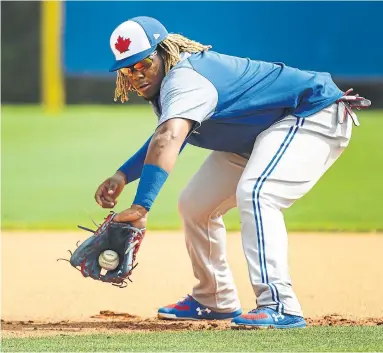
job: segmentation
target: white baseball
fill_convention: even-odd
[[[102,268],[109,271],[112,270],[116,269],[119,264],[119,256],[116,251],[110,250],[105,250],[105,251],[101,253],[98,260],[101,267]]]

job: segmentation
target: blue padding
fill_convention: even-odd
[[[156,165],[150,164],[145,164],[143,168],[140,180],[135,198],[133,204],[141,206],[145,208],[149,211],[154,201],[166,180],[169,174],[163,169]]]

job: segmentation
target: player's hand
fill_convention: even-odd
[[[119,171],[117,171],[113,176],[105,180],[98,188],[95,194],[95,200],[101,207],[106,208],[113,208],[117,203],[117,199],[127,182],[125,174]]]
[[[146,228],[146,226],[148,211],[143,207],[139,205],[132,205],[131,208],[125,210],[119,213],[115,216],[113,220],[117,222],[126,222],[130,223],[133,227],[140,228],[138,229]]]

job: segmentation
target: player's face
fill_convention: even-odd
[[[130,67],[120,69],[121,72],[127,77],[130,84],[134,87],[137,92],[147,100],[150,100],[156,97],[159,93],[162,80],[164,77],[164,65],[162,57],[156,51],[148,57],[142,60],[134,65]]]

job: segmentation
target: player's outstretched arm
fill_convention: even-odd
[[[136,227],[144,227],[146,224],[146,216],[161,188],[174,166],[182,146],[194,123],[193,121],[180,118],[174,118],[166,121],[158,127],[150,143],[141,176],[136,195],[132,207],[118,214],[113,220],[120,222],[130,222]]]
[[[100,184],[94,196],[97,203],[104,208],[113,208],[117,203],[117,199],[123,190],[125,185],[134,181],[140,177],[151,140],[153,136],[153,134],[139,150],[120,167],[113,176],[108,178]],[[184,141],[180,151],[181,152],[186,145]]]

